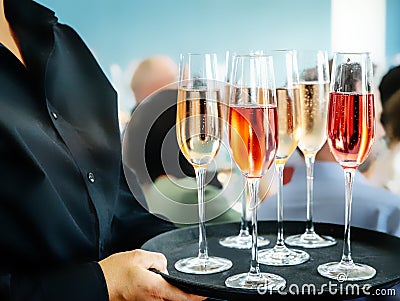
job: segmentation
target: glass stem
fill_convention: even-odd
[[[345,182],[345,203],[346,201],[345,208],[345,227],[344,238],[343,253],[341,263],[348,265],[352,265],[353,261],[351,257],[351,242],[350,235],[351,215],[352,193],[353,181],[354,183],[355,169],[353,168],[344,168]]]
[[[277,217],[278,229],[276,245],[274,246],[284,246],[283,224],[283,176],[284,164],[276,164],[276,169],[278,173],[278,184],[277,205]]]
[[[198,191],[198,201],[199,223],[199,248],[198,259],[208,259],[208,250],[206,236],[205,221],[204,198],[204,193],[205,177],[206,169],[201,167],[195,167],[195,171]]]
[[[257,217],[258,192],[259,188],[259,178],[248,178],[247,183],[250,196],[250,208],[252,213],[251,228],[252,241],[251,258],[250,270],[248,274],[248,281],[257,280],[260,276],[260,272],[258,260],[258,251],[257,240],[258,236]]]
[[[305,161],[307,169],[307,207],[306,228],[306,233],[309,234],[314,234],[313,215],[313,188],[314,174],[314,170],[315,154],[309,154],[305,155]]]
[[[248,236],[249,234],[249,230],[247,220],[247,201],[248,189],[245,185],[245,191],[243,192],[241,202],[242,200],[242,206],[241,225],[239,235],[240,236]]]

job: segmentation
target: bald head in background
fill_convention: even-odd
[[[155,56],[144,60],[139,64],[134,73],[130,85],[136,100],[136,104],[138,104],[151,94],[160,89],[168,85],[168,88],[173,88],[172,84],[177,82],[178,76],[178,66],[169,56]]]

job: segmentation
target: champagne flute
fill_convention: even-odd
[[[374,104],[372,64],[369,53],[342,53],[338,52],[333,55],[333,60],[328,112],[327,132],[329,147],[336,160],[343,167],[345,182],[345,212],[344,241],[342,257],[340,262],[329,262],[318,266],[318,272],[323,276],[333,279],[343,278],[349,281],[364,280],[374,277],[376,271],[373,267],[363,264],[354,262],[351,255],[351,241],[350,236],[352,189],[355,173],[358,167],[367,157],[375,138],[375,113]]]
[[[198,190],[199,232],[199,245],[198,256],[181,259],[175,263],[175,267],[178,271],[195,274],[210,274],[224,271],[232,267],[232,262],[224,258],[209,256],[206,236],[204,202],[204,196],[205,176],[207,167],[215,157],[219,150],[222,138],[223,124],[223,111],[216,71],[217,67],[217,59],[215,54],[188,54],[181,55],[179,76],[176,123],[177,140],[181,150],[185,157],[194,166]]]
[[[250,207],[252,214],[252,246],[249,272],[237,274],[226,279],[225,283],[228,287],[248,289],[258,289],[260,285],[269,290],[277,290],[286,286],[285,279],[275,274],[260,272],[258,260],[257,217],[258,193],[260,180],[270,167],[274,159],[276,152],[277,135],[276,124],[277,112],[272,59],[269,55],[235,55],[232,76],[232,88],[229,100],[229,111],[228,115],[229,131],[229,141],[234,161],[245,177],[250,195]]]
[[[249,200],[249,193],[248,189],[244,189],[241,195],[241,220],[239,233],[236,235],[225,237],[220,239],[219,242],[222,246],[230,248],[245,249],[251,249],[252,245],[252,237],[250,234],[248,224],[247,213],[248,211],[247,204]],[[232,83],[231,77],[233,61],[232,59],[235,55],[235,52],[226,51],[225,77],[225,89],[226,93],[225,96],[229,101],[230,92],[232,87],[231,83]],[[262,236],[258,236],[258,247],[267,246],[270,242],[267,238]]]
[[[259,263],[268,265],[281,266],[297,265],[306,262],[310,257],[308,253],[302,250],[288,248],[285,244],[284,240],[283,219],[283,172],[285,164],[297,146],[301,133],[301,123],[299,109],[300,111],[298,80],[299,82],[296,51],[292,50],[274,50],[266,53],[272,55],[274,63],[274,67],[277,89],[276,89],[278,112],[278,146],[275,161],[276,170],[278,175],[277,214],[278,227],[276,245],[272,248],[264,249],[259,252]]]
[[[315,156],[327,140],[326,129],[329,87],[329,68],[327,52],[322,50],[304,50],[298,52],[299,80],[301,123],[302,130],[300,139],[298,145],[303,154],[307,169],[307,210],[306,229],[304,233],[290,236],[285,239],[286,244],[292,246],[299,246],[305,248],[315,248],[331,246],[337,243],[333,237],[319,235],[315,232],[313,222],[313,191],[314,169]]]

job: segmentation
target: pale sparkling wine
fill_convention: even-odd
[[[217,90],[213,91],[205,90],[192,90],[178,89],[177,113],[176,126],[178,144],[182,152],[188,161],[195,166],[199,166],[206,167],[213,159],[219,150],[222,136],[223,120],[222,104],[220,100],[220,92]]]
[[[298,86],[292,89],[280,88],[276,89],[278,108],[278,147],[275,162],[278,164],[285,164],[286,162],[297,146],[300,138],[301,132],[300,106],[299,99],[299,91]]]
[[[304,154],[314,154],[321,149],[327,138],[326,132],[327,112],[329,93],[329,83],[327,82],[322,83],[314,82],[307,82],[305,83],[300,83],[299,87],[300,99],[302,133],[298,145]]]

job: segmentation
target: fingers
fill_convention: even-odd
[[[164,279],[159,275],[155,275],[159,278],[157,287],[157,291],[158,297],[163,300],[168,301],[199,301],[204,300],[207,298],[205,297],[187,293],[174,286],[170,284]]]
[[[107,285],[108,292],[111,301],[130,300],[141,300],[186,301],[198,301],[206,299],[206,298],[186,293],[174,286],[170,284],[160,275],[147,269],[154,268],[166,273],[167,261],[164,255],[157,253],[140,250],[133,251],[124,252],[114,254],[99,262],[100,267],[102,268]]]
[[[130,252],[132,255],[132,260],[134,264],[139,266],[145,269],[148,269],[153,268],[158,270],[161,272],[168,274],[167,267],[167,260],[165,256],[163,254],[159,253],[142,250],[138,249]]]

